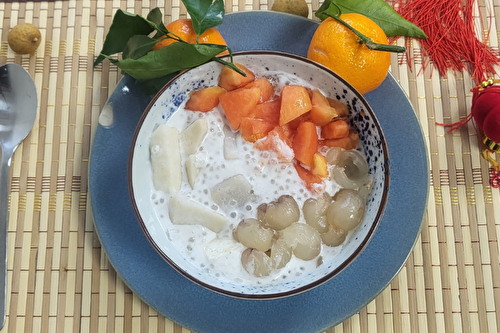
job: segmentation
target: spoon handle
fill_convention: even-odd
[[[7,241],[8,219],[8,202],[9,196],[10,174],[10,168],[12,152],[3,148],[1,153],[0,168],[0,329],[2,329],[5,323],[6,307],[7,270]]]

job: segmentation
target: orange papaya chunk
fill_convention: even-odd
[[[201,89],[193,92],[186,103],[185,109],[193,111],[197,111],[206,112],[211,110],[216,107],[219,103],[219,96],[225,92],[225,90],[218,86],[214,86]]]
[[[242,87],[255,80],[255,76],[252,71],[251,71],[242,64],[234,63],[234,65],[243,71],[247,75],[244,76],[229,67],[225,66],[221,71],[219,78],[218,85],[228,91],[234,90],[238,88]]]
[[[257,87],[261,89],[261,98],[259,102],[259,103],[263,103],[269,101],[274,95],[275,94],[274,87],[270,81],[266,78],[262,77],[258,79],[249,83],[244,87],[246,88],[250,88]]]
[[[232,90],[220,95],[219,100],[231,127],[235,131],[239,129],[241,120],[249,114],[257,104],[260,98],[261,93],[259,88],[251,88],[247,89],[241,88],[240,89]]]
[[[348,106],[344,103],[343,103],[336,99],[328,98],[327,99],[330,105],[331,106],[336,109],[336,111],[339,117],[347,117],[349,113],[349,111]]]
[[[265,137],[275,126],[274,124],[264,121],[266,120],[252,118],[248,117],[243,117],[240,123],[240,129],[242,137],[247,141],[252,143],[260,139]]]
[[[318,152],[314,154],[313,159],[313,166],[311,170],[312,174],[316,175],[322,178],[325,178],[329,176],[328,166],[327,161],[325,156]]]
[[[292,133],[292,135],[294,134],[300,124],[305,121],[309,121],[309,112],[308,112],[291,121],[284,125],[283,126],[288,128]]]
[[[257,119],[261,119],[273,124],[277,126],[279,122],[280,108],[281,105],[280,100],[275,100],[268,102],[257,104],[255,108],[250,112],[249,117]]]
[[[321,127],[321,137],[325,139],[338,139],[343,138],[348,136],[350,132],[349,127],[349,123],[344,119],[339,119],[331,122]]]
[[[303,121],[297,128],[297,130],[292,140],[292,147],[294,151],[296,159],[307,166],[312,167],[314,154],[318,151],[318,138],[316,126],[314,123],[307,121]]]
[[[348,150],[356,149],[358,147],[359,141],[359,136],[357,132],[352,130],[349,133],[349,135],[343,138],[337,139],[327,139],[319,140],[319,144],[320,146],[324,146],[332,148],[333,147],[337,147],[342,148]]]
[[[310,117],[310,120],[318,126],[323,126],[330,122],[333,118],[338,117],[338,114],[335,108],[331,106],[329,102],[325,96],[317,88],[313,92],[311,102],[312,102],[312,106],[309,117]]]
[[[306,188],[310,190],[312,193],[316,193],[319,194],[325,191],[326,187],[324,182],[322,178],[317,175],[315,175],[309,170],[305,168],[298,163],[294,163],[294,166],[297,172],[299,177],[302,179],[305,184]]]
[[[306,88],[301,86],[295,85],[288,85],[283,87],[281,94],[281,99],[280,120],[279,122],[280,126],[284,125],[306,113],[310,111],[312,107],[311,100],[308,92]]]
[[[269,132],[266,137],[259,140],[254,143],[254,147],[262,151],[271,151],[276,153],[277,157],[280,162],[291,162],[294,157],[294,153],[291,147],[291,142],[285,129],[279,126],[277,126]]]

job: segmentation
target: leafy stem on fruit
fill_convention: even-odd
[[[322,21],[333,14],[339,16],[340,12],[345,13],[359,13],[369,18],[379,25],[388,37],[397,37],[399,36],[412,37],[420,39],[427,39],[426,35],[419,27],[405,19],[398,13],[384,0],[325,0],[315,14]]]
[[[371,50],[391,52],[402,53],[406,52],[406,49],[404,47],[396,45],[391,45],[376,43],[371,39],[360,32],[354,28],[349,24],[340,18],[339,16],[326,14],[330,17],[338,21],[354,33],[358,38],[358,43],[363,44],[369,49]]]
[[[323,13],[323,14],[336,20],[342,24],[351,31],[358,37],[358,43],[366,45],[367,48],[371,50],[391,52],[401,53],[406,52],[406,48],[396,45],[391,45],[376,43],[374,41],[357,30],[349,24],[340,18],[341,9],[338,5],[333,2],[331,2],[328,8]]]
[[[152,87],[151,83],[159,89],[158,85],[166,79],[184,70],[198,66],[212,60],[231,68],[246,77],[244,72],[234,65],[232,53],[228,46],[216,44],[198,43],[199,36],[209,29],[222,23],[224,16],[224,5],[223,0],[182,0],[192,21],[193,29],[196,34],[196,44],[191,44],[185,41],[178,35],[168,30],[163,22],[163,15],[159,8],[155,8],[150,11],[146,18],[120,10],[116,12],[100,53],[94,63],[95,67],[106,58],[120,68],[123,73],[127,74],[141,82],[151,81],[145,85]],[[169,38],[176,42],[157,50],[151,50],[161,38]],[[219,58],[219,54],[226,51],[229,53],[229,61]]]

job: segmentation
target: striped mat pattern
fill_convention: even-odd
[[[7,320],[3,332],[152,332],[179,333],[189,331],[159,314],[128,289],[111,266],[94,230],[87,185],[90,150],[100,111],[122,75],[106,61],[94,69],[92,65],[116,10],[121,9],[146,16],[153,7],[160,7],[167,23],[187,15],[179,0],[137,1],[71,0],[67,1],[36,1],[0,2],[0,64],[19,63],[34,77],[39,95],[39,116],[33,130],[13,156],[8,237],[8,275]],[[405,266],[389,287],[361,311],[327,333],[354,332],[500,332],[500,275],[499,256],[500,218],[500,191],[490,186],[490,164],[481,157],[481,147],[472,123],[450,134],[435,122],[453,122],[467,116],[471,106],[473,82],[468,73],[451,73],[444,77],[430,67],[422,68],[422,52],[415,42],[410,57],[393,55],[391,71],[408,95],[423,129],[428,147],[431,178],[429,202],[421,235]],[[35,23],[42,32],[43,42],[34,56],[18,56],[7,45],[7,34],[12,27],[21,22]],[[476,21],[485,23],[483,36],[490,29],[488,44],[498,51],[500,19],[500,0],[477,0]],[[267,0],[226,0],[226,12],[270,9]],[[320,7],[320,0],[307,0],[312,12]],[[411,58],[413,70],[407,64]]]

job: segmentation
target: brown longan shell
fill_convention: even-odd
[[[307,4],[305,0],[275,0],[272,6],[271,10],[280,12],[284,12],[305,17],[307,18],[309,14],[309,9]]]
[[[34,25],[30,23],[21,23],[12,28],[8,35],[8,43],[13,51],[19,54],[33,54],[41,43],[41,39],[42,37],[39,29]]]

